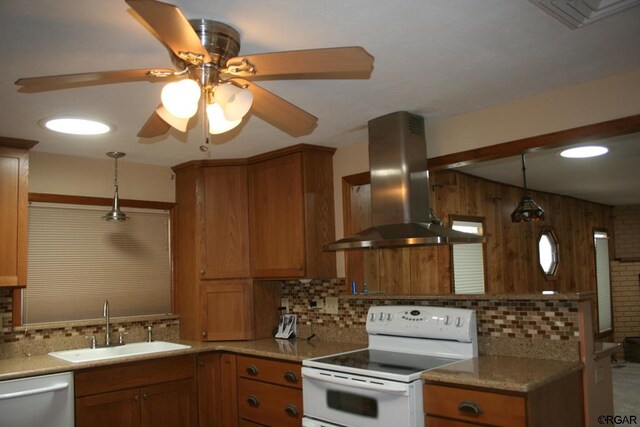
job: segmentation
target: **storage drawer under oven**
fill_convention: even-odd
[[[307,367],[302,367],[303,383],[303,399],[305,416],[335,424],[352,426],[363,425],[374,427],[419,427],[424,425],[424,416],[422,408],[422,381],[419,379],[409,383],[405,383]]]
[[[300,426],[301,424],[303,410],[302,405],[302,392],[298,389],[265,383],[244,378],[238,378],[238,409],[240,418],[256,422],[260,424],[274,426]]]

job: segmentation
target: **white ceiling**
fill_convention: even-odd
[[[298,0],[174,1],[188,18],[207,18],[222,21],[238,29],[242,37],[241,54],[354,45],[362,46],[375,57],[374,70],[370,80],[264,81],[261,85],[318,117],[319,125],[311,135],[295,139],[255,117],[250,117],[238,132],[212,140],[216,144],[205,154],[198,150],[204,139],[198,125],[186,135],[173,130],[167,136],[145,141],[135,136],[159,102],[161,85],[141,82],[33,93],[19,93],[14,83],[18,78],[95,71],[172,66],[168,52],[138,20],[123,0],[3,0],[0,4],[0,49],[2,57],[0,136],[39,140],[35,150],[104,159],[106,151],[122,151],[128,154],[124,161],[170,166],[192,159],[243,157],[298,143],[341,146],[367,139],[366,122],[372,118],[398,110],[409,110],[430,120],[502,103],[543,91],[620,73],[640,66],[640,7],[572,31],[526,0],[352,0],[336,1]],[[97,137],[60,136],[38,127],[38,120],[53,115],[80,115],[104,119],[118,127],[115,133]]]

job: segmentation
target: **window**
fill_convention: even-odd
[[[612,330],[612,318],[611,295],[608,235],[606,231],[595,231],[594,236],[595,257],[596,271],[597,305],[598,319],[598,333],[604,333]]]
[[[541,233],[538,240],[538,256],[539,264],[546,278],[553,278],[556,276],[558,265],[558,242],[552,230],[545,229]]]
[[[483,243],[473,243],[471,244],[456,244],[452,246],[453,280],[454,293],[459,294],[476,294],[485,292],[484,263],[484,247]],[[457,219],[452,219],[452,228],[459,231],[473,234],[484,235],[484,226],[483,222],[475,220]]]
[[[44,203],[32,203],[29,208],[28,285],[23,294],[23,323],[34,323],[94,319],[102,317],[103,300],[108,299],[113,317],[169,313],[171,309],[171,268],[169,236],[169,212],[164,210],[147,210],[127,208],[126,212],[131,220],[124,222],[106,222],[100,218],[106,212],[105,207]]]

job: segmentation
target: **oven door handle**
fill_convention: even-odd
[[[303,369],[302,376],[331,384],[336,384],[368,390],[390,394],[407,395],[409,392],[407,387],[403,385],[379,384],[373,384],[373,383],[350,380],[331,376],[323,375],[313,371]]]

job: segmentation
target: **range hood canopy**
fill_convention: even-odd
[[[464,243],[478,243],[483,241],[482,236],[457,231],[442,226],[441,222],[432,215],[429,200],[429,179],[428,175],[426,145],[423,117],[400,111],[370,120],[368,124],[371,185],[372,227],[324,246],[325,251],[333,251],[372,248],[387,248]]]

